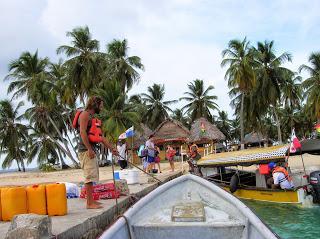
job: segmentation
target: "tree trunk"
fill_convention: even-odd
[[[24,173],[25,171],[25,166],[23,158],[21,154],[20,149],[17,150],[19,151],[17,151],[19,159],[18,160],[21,164],[21,166]]]
[[[21,168],[20,167],[19,162],[16,158],[17,165],[18,167],[18,171],[21,172]]]
[[[274,106],[274,112],[277,126],[278,136],[278,140],[280,145],[283,143],[282,140],[281,130],[280,123],[277,112],[276,113],[276,109]]]
[[[245,149],[244,148],[244,121],[243,117],[244,119],[243,115],[244,111],[243,113],[244,109],[244,99],[245,95],[246,94],[242,93],[241,100],[240,118],[240,122],[241,136],[240,134],[241,142],[240,140],[241,144],[241,150]]]
[[[74,159],[70,150],[61,133],[55,123],[50,116],[49,114],[48,117],[48,118],[51,123],[54,127],[60,138],[62,143],[63,143],[65,147],[67,152],[68,152],[67,154],[73,162],[75,165],[79,166],[77,161]]]
[[[56,139],[49,135],[50,139],[53,140],[56,145],[67,155],[68,155],[68,156],[72,161],[76,167],[79,167],[79,163],[76,161],[72,155],[70,155],[68,151],[60,145],[60,144]]]
[[[26,170],[25,169],[25,165],[23,160],[21,160],[22,171],[25,172]]]
[[[69,168],[69,167],[65,162],[62,155],[61,156],[61,152],[59,149],[58,152],[61,164],[61,168],[64,169]]]

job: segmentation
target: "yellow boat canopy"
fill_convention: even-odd
[[[201,158],[197,163],[198,166],[207,167],[214,167],[235,166],[237,165],[242,166],[249,166],[255,164],[263,164],[268,163],[272,161],[276,162],[277,161],[284,161],[289,145],[281,145],[279,146],[275,146],[264,148],[246,149],[246,150],[227,152],[223,153],[211,154]]]

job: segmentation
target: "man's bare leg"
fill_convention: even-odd
[[[87,209],[98,209],[103,207],[98,203],[93,200],[93,194],[92,196],[93,190],[93,185],[91,181],[90,183],[86,183],[85,186],[87,194]]]

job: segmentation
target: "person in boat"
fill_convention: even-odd
[[[118,142],[117,146],[117,150],[119,153],[118,159],[118,163],[120,167],[121,171],[122,170],[128,167],[127,158],[127,145],[125,139],[120,139]]]
[[[275,163],[274,162],[270,162],[268,165],[269,169],[272,173],[272,177],[268,179],[267,184],[273,189],[281,188],[282,189],[290,189],[294,188],[294,185],[292,179],[287,170],[283,167],[279,166]]]
[[[102,136],[101,125],[101,121],[93,117],[95,114],[99,114],[100,111],[103,107],[103,102],[101,98],[94,96],[89,98],[85,110],[77,112],[76,116],[74,120],[77,124],[80,134],[78,148],[78,156],[80,163],[81,167],[83,170],[85,180],[84,180],[87,196],[87,209],[96,209],[102,207],[100,203],[93,200],[93,182],[99,182],[99,172],[98,159],[95,150],[101,142],[106,147],[112,151],[115,156],[119,156],[117,150],[113,148],[112,144],[108,142],[108,140]]]
[[[147,172],[152,172],[153,167],[154,169],[155,161],[155,146],[153,141],[154,139],[154,135],[150,135],[148,139],[145,144],[148,153],[147,154],[147,161],[148,165],[147,168]]]
[[[197,162],[201,157],[201,156],[198,151],[198,146],[194,143],[190,143],[188,146],[189,150],[188,154],[189,160],[187,161],[189,165],[189,172],[197,173],[195,172],[197,171],[198,173],[197,166]]]
[[[171,171],[174,172],[174,157],[176,153],[176,152],[169,144],[167,147],[166,154],[166,158],[169,162],[170,163]]]

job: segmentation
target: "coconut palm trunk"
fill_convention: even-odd
[[[25,165],[23,160],[21,160],[21,164],[22,170],[23,172],[27,171],[25,169]]]
[[[18,168],[19,173],[21,170],[19,163],[20,162],[16,159],[17,164]]]
[[[71,151],[70,150],[61,133],[55,123],[49,115],[48,114],[48,118],[51,123],[54,127],[59,136],[65,147],[65,150],[63,150],[69,157],[76,166],[79,166],[78,162],[76,161],[72,155]],[[52,139],[56,141],[54,142],[58,142],[54,139]],[[63,148],[62,145],[61,148]],[[48,130],[47,132],[49,132]]]
[[[244,113],[243,115],[244,109],[244,99],[245,95],[246,94],[242,93],[241,100],[240,118],[240,122],[241,136],[240,134],[241,142],[241,150],[245,149],[244,148],[244,116],[243,118]]]
[[[58,150],[58,153],[61,164],[61,168],[64,169],[69,167],[65,162],[62,155],[60,150]]]
[[[18,161],[21,163],[22,171],[25,172],[25,166],[23,158],[21,154],[20,149],[18,149],[18,153],[19,157]]]

